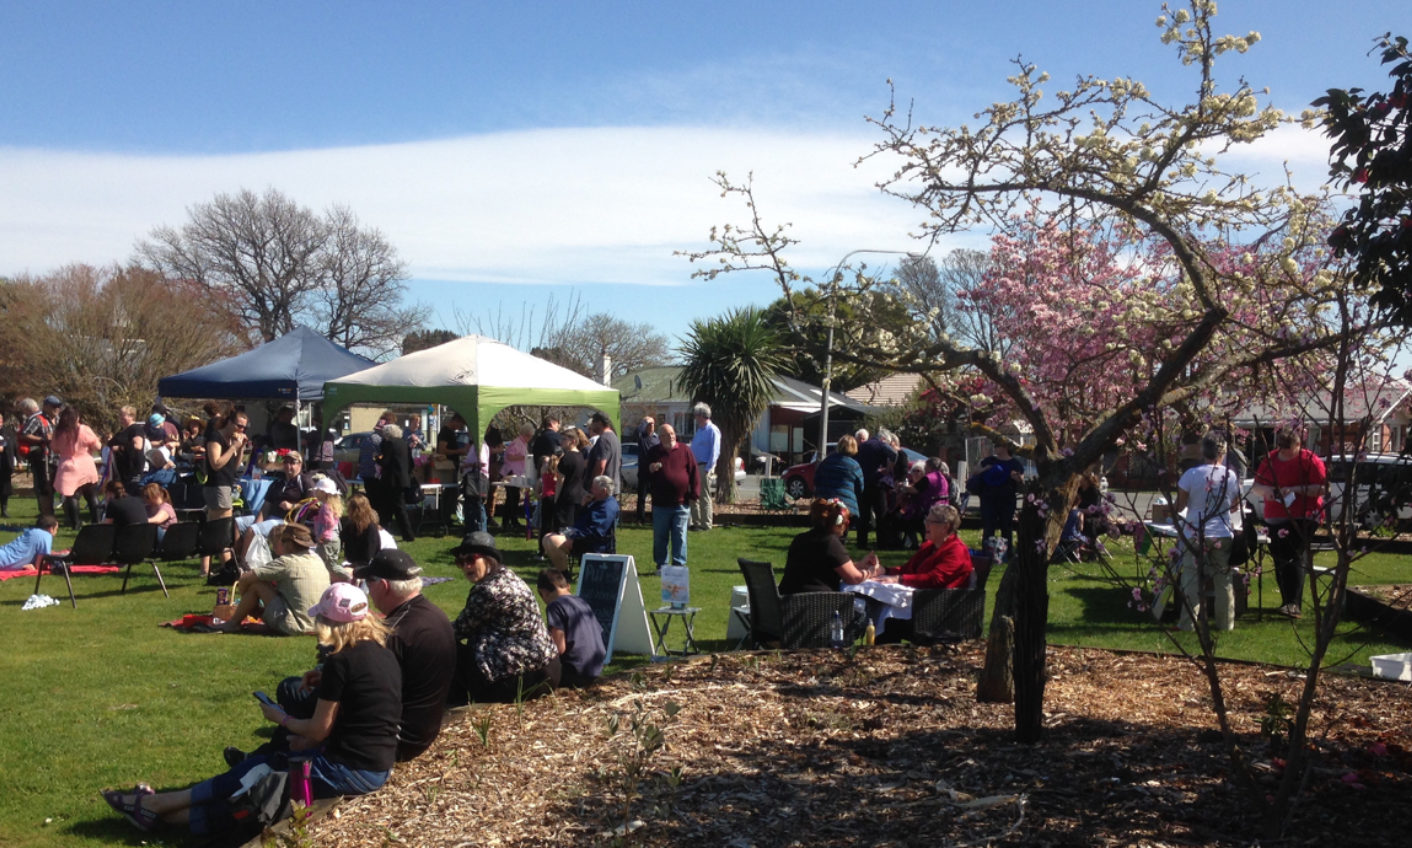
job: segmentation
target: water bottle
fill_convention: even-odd
[[[298,803],[307,808],[313,804],[313,791],[311,781],[311,763],[308,757],[291,757],[289,761],[288,776],[288,790],[290,802]]]
[[[864,637],[864,644],[867,646],[871,646],[875,645],[876,635],[876,628],[874,623],[870,620],[867,625]]]
[[[830,630],[830,642],[832,647],[837,648],[842,648],[846,646],[843,621],[839,612],[835,610],[832,615]]]

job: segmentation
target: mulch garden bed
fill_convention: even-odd
[[[954,648],[877,647],[851,654],[825,651],[736,653],[653,666],[615,676],[589,692],[566,692],[526,704],[488,706],[452,715],[436,746],[416,761],[399,767],[387,787],[371,796],[349,800],[309,829],[318,845],[554,846],[623,844],[657,846],[1151,845],[1393,845],[1407,839],[1406,806],[1412,791],[1412,696],[1407,685],[1327,674],[1311,728],[1317,766],[1283,840],[1262,840],[1247,797],[1227,777],[1229,766],[1201,672],[1182,658],[1063,648],[1051,649],[1044,742],[1030,747],[1012,741],[1012,706],[976,703],[973,683],[984,657],[980,642]],[[1259,732],[1272,696],[1294,703],[1303,680],[1287,669],[1228,663],[1222,669],[1232,720],[1264,783],[1272,787],[1284,763]]]

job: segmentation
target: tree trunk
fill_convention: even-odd
[[[1010,567],[1017,570],[1015,585],[1015,630],[1014,659],[1016,740],[1025,743],[1035,743],[1041,739],[1044,693],[1046,678],[1046,631],[1048,600],[1047,585],[1048,544],[1046,537],[1046,520],[1039,505],[1027,501],[1021,506],[1014,561]]]

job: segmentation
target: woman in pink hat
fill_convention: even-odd
[[[311,790],[315,799],[369,793],[381,787],[389,776],[395,760],[401,708],[401,670],[396,657],[384,646],[389,632],[381,620],[371,615],[367,594],[349,582],[332,584],[308,613],[316,622],[317,641],[331,649],[320,670],[308,673],[305,683],[315,688],[315,706],[311,717],[293,717],[272,702],[259,705],[266,719],[279,725],[289,734],[291,751],[309,753]],[[237,815],[243,808],[242,779],[262,767],[280,772],[288,767],[282,754],[254,754],[225,773],[183,790],[158,793],[142,782],[130,790],[102,792],[107,803],[142,831],[153,831],[163,824],[186,824],[193,834],[226,834],[239,825]]]

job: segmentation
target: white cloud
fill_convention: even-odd
[[[365,224],[380,228],[398,248],[416,279],[564,284],[602,282],[666,284],[685,280],[692,268],[672,250],[702,248],[711,225],[744,219],[746,211],[737,200],[723,200],[708,180],[719,169],[742,181],[753,169],[762,212],[773,222],[793,222],[792,235],[805,241],[792,260],[806,267],[830,265],[844,251],[861,246],[905,250],[921,215],[874,189],[882,163],[853,164],[873,141],[867,135],[820,135],[716,129],[628,128],[519,131],[405,144],[223,156],[148,156],[0,149],[0,186],[8,200],[0,214],[0,273],[43,272],[71,261],[102,263],[127,259],[134,243],[156,226],[184,222],[187,208],[221,192],[274,187],[316,210],[337,203],[351,207]]]

